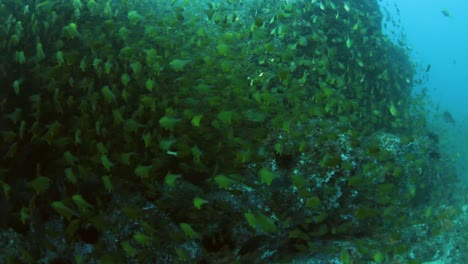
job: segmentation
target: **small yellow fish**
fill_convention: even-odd
[[[349,39],[349,35],[346,40],[346,46],[349,48],[351,48],[352,44],[352,42],[350,38]]]
[[[389,108],[389,110],[392,116],[396,116],[397,114],[397,110],[392,102]]]

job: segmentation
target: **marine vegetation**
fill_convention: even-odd
[[[424,99],[412,96],[415,72],[405,47],[393,43],[381,30],[382,15],[376,1],[345,0],[277,1],[236,1],[72,0],[14,0],[0,2],[0,76],[3,86],[0,92],[0,229],[16,234],[12,241],[24,241],[0,250],[2,261],[9,263],[198,263],[285,263],[304,257],[323,258],[334,255],[344,263],[389,262],[408,256],[411,241],[443,232],[440,222],[452,213],[433,210],[428,206],[449,196],[454,172],[430,153],[437,153],[437,142],[430,139],[426,123]],[[399,230],[425,221],[430,232],[403,236]],[[427,255],[413,255],[414,264],[425,259]]]

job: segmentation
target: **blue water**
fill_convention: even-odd
[[[387,11],[400,27],[394,29],[399,37],[403,37],[410,51],[410,55],[420,70],[419,76],[425,81],[420,86],[427,89],[435,110],[433,124],[435,131],[445,137],[441,147],[453,154],[461,179],[468,184],[468,123],[468,2],[456,0],[433,1],[417,0],[384,0],[380,2],[383,10]],[[450,112],[456,121],[456,126],[451,126],[446,124],[436,117],[444,111]],[[431,65],[430,70],[426,73],[427,65]],[[442,14],[444,10],[448,12],[449,16]]]

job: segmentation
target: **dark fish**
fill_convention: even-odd
[[[428,136],[428,138],[432,140],[434,143],[438,143],[439,141],[439,136],[436,134],[432,132],[429,132],[427,136]]]
[[[427,71],[428,73],[431,68],[431,65],[429,64],[426,69],[426,73]]]
[[[448,10],[446,9],[444,9],[441,11],[443,15],[447,17],[451,17],[451,16]]]
[[[447,123],[449,123],[453,125],[455,125],[455,121],[452,116],[448,111],[444,111],[442,115],[443,120]]]
[[[435,160],[439,160],[441,156],[440,153],[436,152],[430,152],[429,155],[429,157]]]

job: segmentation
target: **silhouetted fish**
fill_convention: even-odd
[[[426,69],[426,73],[427,71],[428,73],[431,68],[431,65],[429,64]]]
[[[439,141],[439,136],[436,134],[432,132],[429,132],[428,134],[428,138],[432,140],[434,143],[438,143]]]
[[[437,160],[439,160],[441,156],[439,152],[430,152],[429,155],[430,158]]]
[[[444,111],[442,115],[443,120],[447,123],[449,123],[453,125],[455,125],[455,121],[452,116],[448,111]]]
[[[447,17],[451,17],[451,16],[448,10],[446,9],[444,9],[441,11],[443,15]]]

